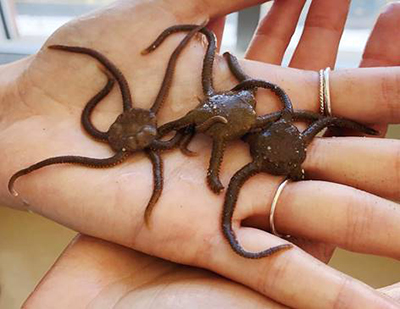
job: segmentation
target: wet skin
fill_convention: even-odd
[[[168,64],[164,79],[154,103],[149,110],[133,107],[130,90],[127,80],[118,68],[106,57],[93,49],[81,47],[57,45],[48,46],[50,49],[87,55],[97,60],[106,69],[105,73],[108,77],[107,85],[86,104],[81,116],[81,123],[86,132],[94,138],[109,145],[116,153],[112,157],[101,159],[78,156],[66,156],[52,157],[39,162],[17,172],[10,178],[8,186],[10,192],[17,197],[18,193],[14,189],[14,183],[20,177],[46,166],[65,163],[82,165],[87,167],[102,168],[112,167],[121,163],[134,153],[140,151],[144,151],[152,163],[154,181],[152,194],[145,211],[145,223],[149,223],[150,214],[161,194],[163,186],[162,160],[160,155],[160,151],[174,148],[181,143],[185,143],[187,138],[183,138],[180,133],[167,142],[158,140],[156,115],[165,99],[171,84],[175,65],[178,57],[183,49],[194,35],[205,25],[191,25],[191,30],[180,43],[172,54]],[[123,111],[116,119],[107,132],[102,132],[95,127],[91,120],[91,114],[99,102],[109,94],[116,80],[118,84],[122,98]],[[172,28],[187,27],[188,25],[170,27]]]
[[[240,67],[236,58],[228,53],[224,54],[227,58],[230,69],[235,76],[240,76],[243,81],[231,90],[224,92],[216,92],[213,85],[212,69],[215,55],[216,45],[214,34],[204,27],[200,32],[207,36],[209,43],[203,63],[202,80],[203,92],[204,98],[195,109],[189,112],[183,117],[177,120],[164,124],[159,128],[158,132],[161,137],[172,131],[181,130],[185,128],[192,128],[196,132],[201,132],[211,137],[213,141],[212,150],[207,176],[207,182],[211,190],[216,193],[220,193],[224,188],[219,178],[220,167],[222,162],[225,148],[228,141],[235,140],[255,129],[262,128],[265,124],[264,116],[257,116],[255,109],[256,103],[254,92],[258,87],[269,89],[278,96],[284,106],[283,110],[283,114],[288,114],[292,113],[293,109],[290,99],[283,90],[276,85],[262,80],[252,79],[243,72]],[[154,49],[160,44],[154,44]]]

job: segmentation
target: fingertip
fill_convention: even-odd
[[[366,44],[360,65],[361,67],[384,66],[391,66],[400,64],[398,56],[398,52],[400,48],[398,37],[398,30],[400,26],[400,3],[390,3],[385,6],[377,19],[373,29]]]
[[[391,2],[386,4],[385,4],[380,15],[381,16],[385,15],[386,14],[396,14],[394,15],[400,14],[400,3],[398,2]]]

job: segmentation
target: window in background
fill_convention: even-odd
[[[107,4],[111,3],[114,0],[32,0],[14,0],[16,16],[15,15],[19,37],[30,37],[34,36],[39,37],[47,37],[59,27],[73,18],[77,16],[82,15]]]
[[[115,0],[0,0],[0,64],[12,61],[24,57],[37,51],[47,38],[58,28],[70,20],[75,17],[89,12],[114,1]]]
[[[8,54],[16,54],[25,55],[35,52],[43,43],[47,37],[59,27],[71,19],[110,3],[115,0],[0,0],[0,14],[1,20],[0,27],[0,63],[4,62],[1,58]],[[338,67],[354,67],[358,65],[364,46],[375,20],[383,6],[389,0],[352,0],[347,27],[342,40],[338,61]],[[228,16],[225,31],[222,50],[229,50],[239,56],[243,55],[260,18],[266,14],[271,6],[272,1],[260,6],[253,7]],[[295,46],[301,35],[307,10],[312,0],[308,0],[285,58],[284,63],[286,64],[294,50]]]

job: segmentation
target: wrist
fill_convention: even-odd
[[[14,198],[13,200],[7,189],[6,184],[10,175],[9,167],[13,153],[13,141],[18,141],[18,137],[13,137],[13,132],[9,129],[24,116],[26,107],[20,103],[25,101],[23,97],[27,92],[27,88],[25,85],[25,74],[26,70],[33,57],[29,57],[18,61],[0,66],[0,139],[2,147],[1,148],[0,154],[3,159],[0,165],[0,206],[4,206],[6,205],[19,208]]]
[[[2,127],[8,123],[9,123],[11,118],[19,104],[17,103],[21,101],[21,96],[24,91],[26,87],[23,87],[24,74],[28,66],[32,59],[32,57],[28,57],[21,60],[0,66],[0,127]]]

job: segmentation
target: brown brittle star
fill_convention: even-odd
[[[333,117],[324,117],[319,114],[308,111],[302,111],[298,110],[291,114],[279,115],[280,113],[273,113],[269,115],[270,120],[270,124],[265,126],[261,131],[254,133],[250,133],[243,138],[250,145],[250,151],[253,161],[249,163],[236,172],[231,179],[226,192],[222,215],[222,230],[232,249],[238,254],[246,258],[256,259],[268,256],[274,253],[291,247],[293,245],[287,244],[281,245],[267,249],[263,251],[254,253],[244,250],[240,245],[236,237],[232,227],[232,218],[240,190],[244,183],[251,177],[259,173],[267,173],[279,176],[285,176],[289,179],[296,181],[304,179],[304,171],[301,166],[306,158],[306,149],[313,139],[320,131],[329,126],[340,127],[363,132],[367,134],[374,135],[379,134],[376,130],[348,119]],[[312,122],[310,126],[301,133],[298,129],[292,122],[304,120]]]
[[[189,112],[180,119],[161,125],[158,131],[160,136],[162,136],[172,131],[177,131],[186,128],[194,128],[196,132],[201,132],[211,137],[213,141],[212,151],[207,176],[207,182],[211,190],[216,193],[220,193],[224,188],[219,178],[219,172],[226,144],[229,141],[237,139],[254,129],[263,127],[265,123],[264,116],[257,116],[255,111],[256,101],[254,95],[255,88],[265,88],[271,90],[280,99],[284,106],[282,114],[288,114],[292,113],[293,109],[290,99],[282,89],[276,85],[262,80],[250,79],[241,69],[236,58],[228,54],[229,67],[232,72],[244,76],[245,80],[229,91],[221,92],[214,91],[212,72],[216,47],[216,42],[215,35],[204,27],[200,32],[205,35],[209,43],[203,62],[202,79],[202,84],[204,99],[200,101],[197,107]],[[170,33],[163,32],[151,46],[152,50],[156,49]],[[192,28],[187,27],[187,31]],[[187,140],[185,147],[189,142]]]
[[[121,163],[130,155],[143,149],[153,165],[153,175],[154,181],[152,194],[145,211],[145,222],[149,224],[149,218],[153,208],[160,196],[163,188],[162,162],[159,152],[163,150],[171,149],[181,142],[181,135],[177,135],[169,141],[163,141],[157,140],[157,126],[156,115],[165,99],[171,84],[175,65],[180,53],[194,35],[205,25],[203,24],[199,26],[193,25],[192,29],[180,43],[171,56],[165,74],[164,79],[157,96],[152,106],[149,110],[133,107],[130,90],[127,80],[118,68],[107,58],[97,51],[89,48],[73,46],[54,45],[48,46],[51,49],[87,55],[95,59],[107,69],[108,81],[104,88],[88,102],[83,110],[81,117],[82,126],[89,135],[98,140],[109,144],[116,153],[112,157],[99,159],[80,156],[61,156],[49,158],[32,165],[15,173],[9,180],[8,189],[15,196],[19,195],[14,189],[14,182],[22,176],[49,165],[67,163],[99,168],[111,167]],[[123,111],[118,117],[106,133],[96,129],[91,120],[91,114],[98,103],[110,93],[114,84],[114,79],[118,82],[122,97]]]

